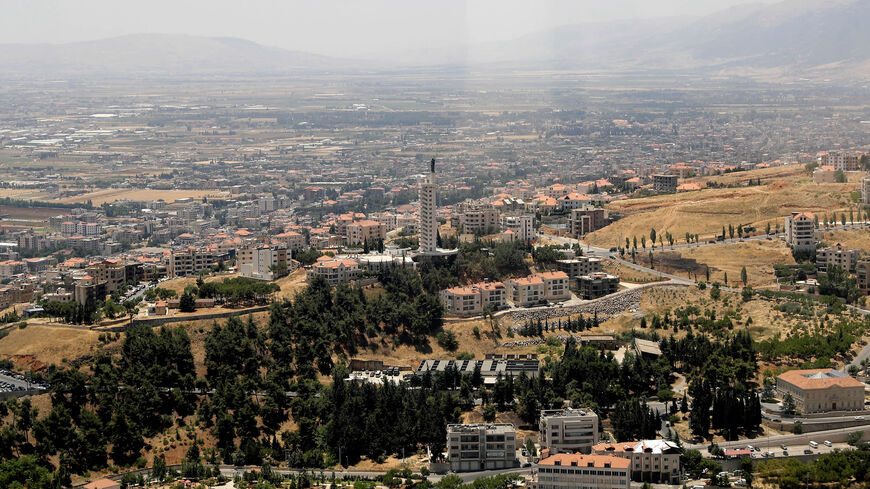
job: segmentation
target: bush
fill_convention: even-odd
[[[451,351],[455,351],[458,347],[458,341],[455,335],[452,331],[447,330],[443,330],[437,334],[437,344],[446,350]]]

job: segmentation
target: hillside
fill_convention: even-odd
[[[677,242],[684,242],[686,233],[699,234],[702,239],[711,239],[730,225],[752,225],[762,232],[768,222],[774,230],[778,224],[782,230],[784,217],[794,211],[808,211],[816,213],[821,217],[826,213],[846,211],[853,205],[848,192],[856,188],[856,184],[812,184],[804,174],[796,173],[781,179],[768,176],[773,169],[740,172],[739,177],[727,176],[741,179],[762,178],[762,185],[749,187],[715,188],[618,201],[608,205],[608,209],[625,217],[587,236],[586,241],[593,245],[610,247],[624,244],[625,237],[648,235],[653,227],[660,233],[670,232]],[[722,177],[707,177],[713,179]]]

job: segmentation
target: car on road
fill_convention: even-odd
[[[785,457],[789,456],[789,454],[787,450],[784,450],[783,452],[783,456],[787,456]]]
[[[616,252],[618,251],[616,247],[611,247],[609,250],[609,252]]]
[[[781,444],[780,447],[782,450],[786,450],[788,449],[787,445],[783,444]]]
[[[832,447],[832,442],[827,440],[823,442],[826,447]]]
[[[804,449],[803,453],[807,455],[809,455],[813,454],[813,451],[809,449]]]
[[[865,419],[864,416],[856,416],[853,418],[857,421],[863,421]]]

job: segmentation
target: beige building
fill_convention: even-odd
[[[437,241],[438,225],[437,216],[436,193],[437,188],[435,168],[435,160],[433,158],[430,164],[430,171],[420,184],[419,195],[420,207],[418,228],[419,226],[419,249],[422,254],[427,254],[431,255],[437,253]]]
[[[862,177],[861,184],[862,182],[861,190],[862,202],[866,205],[870,205],[870,176]]]
[[[549,454],[581,452],[589,454],[593,446],[599,442],[599,418],[597,414],[591,411],[567,408],[562,410],[546,410],[541,412],[539,422],[540,444],[542,449],[549,449]]]
[[[287,249],[282,245],[251,245],[237,250],[237,266],[240,276],[253,279],[270,281],[289,271],[289,265]]]
[[[568,219],[570,233],[573,238],[580,238],[591,232],[601,228],[605,226],[607,222],[607,214],[604,208],[590,206],[585,206],[578,209],[573,209]]]
[[[387,230],[385,224],[371,220],[359,220],[347,225],[347,242],[351,245],[362,244],[367,242],[372,243],[385,239]]]
[[[463,287],[454,287],[440,291],[440,298],[447,314],[459,316],[473,316],[482,314],[485,309],[498,310],[503,308],[507,305],[506,298],[506,288],[502,282],[483,282]]]
[[[565,272],[571,280],[575,280],[582,275],[588,275],[602,271],[601,270],[601,259],[583,256],[572,259],[568,259],[558,260],[556,263],[557,268],[561,271]]]
[[[792,212],[791,215],[785,218],[785,242],[797,252],[811,252],[815,250],[817,242],[816,235],[816,229],[818,224],[816,216],[809,212]]]
[[[808,370],[791,370],[779,375],[776,380],[776,387],[778,396],[783,398],[790,393],[801,413],[811,413],[832,411],[859,410],[864,410],[864,392],[865,384],[840,371],[833,369],[812,369]]]
[[[850,273],[854,272],[857,264],[861,257],[861,250],[851,249],[844,249],[839,242],[834,246],[817,250],[816,257],[816,264],[819,272],[826,272],[828,267],[836,265]]]
[[[516,307],[523,307],[543,303],[548,301],[557,302],[570,299],[569,279],[567,273],[560,271],[547,272],[522,278],[512,279],[505,282],[508,298]]]
[[[860,164],[861,154],[857,153],[851,153],[835,151],[833,152],[829,152],[821,156],[821,166],[832,166],[835,170],[848,171],[856,171],[860,169]]]
[[[618,457],[603,455],[563,454],[557,454],[546,457],[539,462],[533,472],[532,489],[630,489],[630,460]]]
[[[645,440],[637,442],[605,443],[595,445],[592,449],[593,453],[600,455],[608,455],[625,459],[629,461],[630,478],[635,481],[642,482],[675,484],[679,483],[680,473],[680,455],[682,451],[676,443],[665,440]]]
[[[582,275],[577,278],[577,282],[579,291],[579,295],[582,299],[589,300],[615,293],[619,288],[619,277],[601,272],[596,272],[588,275]]]
[[[462,233],[468,234],[481,235],[490,234],[496,232],[499,228],[499,211],[490,205],[478,206],[462,205],[457,214],[458,227]]]
[[[344,259],[340,260],[334,260],[324,261],[316,263],[309,268],[307,272],[309,282],[315,277],[322,277],[331,285],[336,285],[343,282],[348,282],[355,279],[359,272],[359,266],[356,260],[349,259]]]
[[[864,259],[857,262],[855,271],[857,282],[857,287],[864,295],[870,294],[870,260]]]
[[[448,424],[447,429],[447,459],[451,469],[455,472],[506,469],[518,466],[518,461],[516,455],[516,430],[512,424]]]
[[[289,250],[301,249],[305,248],[305,239],[302,234],[294,231],[288,231],[274,236],[274,240],[282,244]]]
[[[169,277],[195,275],[204,270],[206,270],[216,262],[217,258],[214,252],[208,249],[191,247],[186,249],[172,252],[169,259],[168,270]]]

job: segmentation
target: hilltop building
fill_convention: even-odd
[[[843,410],[864,410],[864,384],[849,375],[834,369],[811,369],[809,370],[793,370],[782,373],[776,379],[777,394],[783,398],[788,394],[792,396],[798,409],[804,413],[812,413]]]

